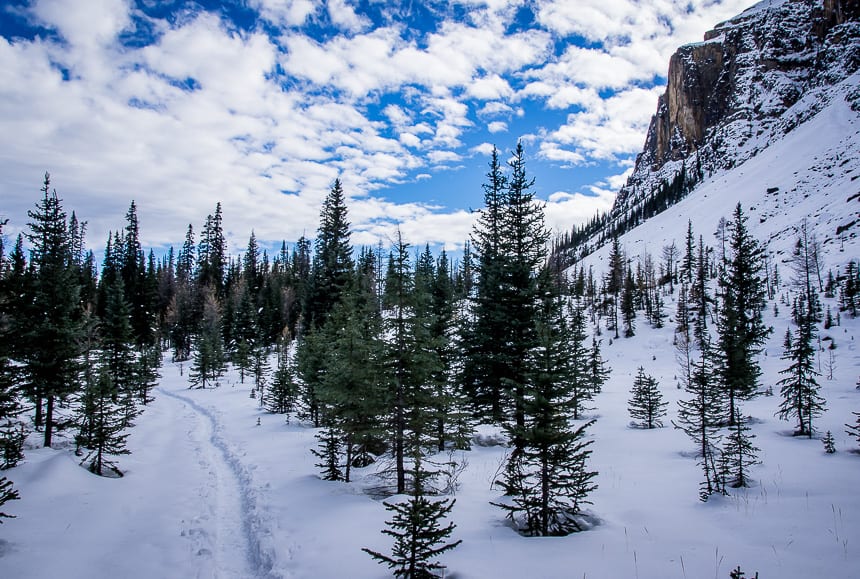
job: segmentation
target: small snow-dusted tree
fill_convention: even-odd
[[[666,407],[668,403],[663,401],[662,395],[658,387],[658,383],[653,376],[645,375],[644,368],[640,366],[631,391],[632,396],[628,403],[629,413],[632,419],[639,422],[640,426],[649,429],[663,426],[661,418],[666,415]]]
[[[822,440],[825,452],[828,454],[832,454],[836,452],[835,441],[831,431],[828,430]]]
[[[741,414],[740,409],[736,407],[736,414],[734,423],[731,427],[721,454],[721,463],[723,478],[727,485],[734,488],[749,487],[749,467],[760,463],[757,457],[760,450],[751,443],[755,435],[751,433],[746,418]]]
[[[387,528],[381,532],[392,537],[394,541],[391,556],[366,548],[362,549],[381,564],[385,564],[391,569],[396,577],[404,577],[410,579],[423,579],[437,577],[436,571],[445,567],[435,559],[440,555],[458,546],[462,540],[446,543],[456,526],[452,523],[444,524],[444,520],[450,513],[455,503],[455,499],[441,499],[428,497],[425,493],[424,484],[428,474],[421,468],[420,451],[415,456],[410,498],[402,502],[384,502],[386,509],[394,513],[392,519],[386,522]]]
[[[264,403],[267,411],[279,414],[286,414],[293,411],[298,396],[299,388],[296,373],[295,363],[289,354],[289,349],[287,343],[283,342],[278,345],[277,356],[277,368],[264,394]]]
[[[192,387],[206,388],[208,384],[214,383],[222,376],[225,369],[225,358],[222,333],[220,307],[214,291],[210,288],[204,288],[204,294],[203,319],[199,334],[195,340],[195,348],[192,367],[189,373],[189,379]]]
[[[780,418],[786,420],[794,416],[797,420],[797,429],[794,435],[813,437],[813,418],[822,414],[825,407],[825,401],[819,394],[820,387],[815,379],[819,374],[814,368],[816,330],[814,313],[807,305],[802,296],[795,303],[793,313],[797,328],[793,339],[790,331],[786,330],[784,345],[785,350],[782,359],[790,361],[789,367],[779,372],[786,376],[778,382],[783,400],[777,413]]]
[[[845,425],[847,428],[846,433],[853,437],[857,438],[858,442],[860,442],[860,412],[852,412],[857,417],[856,421],[854,425],[846,424]]]
[[[318,449],[311,449],[311,453],[321,460],[315,466],[321,469],[321,479],[329,481],[340,481],[344,480],[344,476],[341,463],[342,435],[336,428],[330,426],[315,434],[319,444]]]
[[[716,460],[717,446],[719,442],[718,430],[722,417],[722,407],[721,394],[714,381],[713,363],[709,340],[704,333],[697,359],[692,361],[690,383],[685,391],[692,396],[687,400],[679,400],[678,423],[674,425],[682,430],[695,442],[699,456],[699,464],[702,468],[704,479],[700,484],[700,499],[705,502],[714,493],[724,493],[724,486],[717,468]]]
[[[109,371],[102,368],[95,379],[86,386],[89,391],[85,394],[92,413],[89,426],[88,441],[90,452],[82,459],[81,464],[88,463],[89,471],[103,477],[108,469],[119,477],[124,475],[111,457],[131,453],[125,446],[128,433],[124,431],[131,423],[126,411],[126,404],[121,397]],[[130,397],[130,392],[124,395]]]
[[[13,483],[5,477],[0,477],[0,507],[2,507],[7,501],[20,499],[19,494],[13,487]],[[15,518],[15,516],[0,511],[0,524],[3,524],[3,518]]]

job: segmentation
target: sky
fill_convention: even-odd
[[[181,244],[190,223],[197,233],[220,201],[232,253],[242,252],[252,231],[265,248],[315,235],[322,201],[338,177],[346,193],[354,246],[389,242],[398,226],[409,243],[457,250],[469,236],[475,211],[483,205],[482,185],[493,145],[504,161],[522,141],[536,197],[546,203],[547,226],[559,233],[609,208],[643,144],[650,119],[663,88],[670,55],[682,44],[701,41],[705,32],[751,5],[751,0],[456,0],[452,1],[308,0],[163,1],[153,0],[5,0],[0,7],[0,217],[10,220],[3,231],[9,239],[27,227],[27,211],[35,206],[46,170],[66,209],[88,223],[87,246],[99,251],[111,230],[121,229],[131,200],[137,205],[143,246],[157,250]]]

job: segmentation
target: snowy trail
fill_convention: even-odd
[[[186,533],[198,544],[198,554],[204,557],[211,554],[211,566],[205,565],[198,569],[196,575],[199,579],[212,578],[252,578],[266,579],[278,577],[273,571],[273,554],[264,546],[262,538],[269,534],[257,513],[255,494],[250,473],[224,440],[222,423],[216,413],[190,398],[160,387],[158,392],[191,410],[197,423],[188,433],[195,444],[194,448],[201,467],[209,471],[208,483],[200,491],[210,510],[196,519]]]

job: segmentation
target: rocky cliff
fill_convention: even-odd
[[[648,132],[643,150],[637,158],[633,172],[617,197],[610,220],[617,219],[648,200],[663,183],[671,182],[683,171],[688,184],[718,170],[734,167],[746,161],[814,116],[834,99],[845,99],[855,111],[860,110],[860,88],[852,77],[860,68],[860,0],[765,0],[732,19],[718,25],[706,34],[703,42],[682,46],[672,57],[669,64],[667,89],[660,98]]]

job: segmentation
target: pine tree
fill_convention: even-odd
[[[124,283],[118,276],[107,289],[105,312],[100,324],[100,365],[108,377],[115,390],[114,400],[121,399],[130,406],[126,410],[130,420],[136,413],[135,398],[138,394],[139,362],[134,347],[134,336],[131,321],[131,310],[125,296]]]
[[[279,414],[287,414],[294,411],[299,389],[296,373],[295,363],[289,353],[289,347],[284,339],[278,344],[277,353],[277,365],[274,375],[264,396],[264,403],[267,411]]]
[[[763,273],[763,249],[746,227],[747,218],[738,203],[728,226],[730,238],[731,259],[726,259],[720,268],[719,285],[721,301],[717,326],[719,337],[717,348],[720,356],[720,380],[727,397],[728,406],[727,411],[729,425],[733,424],[737,402],[751,398],[758,387],[761,371],[756,358],[771,330],[763,324],[762,312],[766,304],[766,289]]]
[[[599,394],[609,377],[611,370],[605,363],[602,357],[600,349],[600,341],[594,336],[592,339],[592,346],[589,353],[588,366],[589,384],[592,395]]]
[[[797,326],[793,339],[791,333],[787,328],[784,343],[784,352],[782,358],[790,362],[789,367],[779,372],[786,377],[777,382],[781,387],[780,393],[783,399],[777,414],[782,419],[787,420],[791,417],[797,418],[797,428],[794,435],[813,437],[813,418],[822,414],[825,407],[825,401],[819,394],[820,387],[815,379],[819,374],[815,368],[815,346],[817,331],[814,319],[814,315],[806,305],[802,295],[794,302],[793,315]]]
[[[822,440],[823,445],[824,447],[825,453],[830,454],[836,453],[835,440],[830,430],[828,430]]]
[[[20,498],[18,491],[13,488],[13,483],[5,477],[0,477],[0,507],[1,507],[10,500],[16,500]],[[1,511],[0,512],[0,524],[3,524],[3,518],[17,518],[13,515],[10,515]]]
[[[366,294],[358,279],[345,291],[340,302],[336,304],[323,328],[323,334],[327,336],[327,351],[324,361],[325,372],[317,392],[321,403],[326,409],[325,421],[341,435],[340,449],[346,454],[343,460],[343,479],[348,483],[351,479],[351,467],[365,466],[373,461],[371,452],[384,434],[382,420],[386,410],[386,393],[383,387],[381,364],[381,322],[374,296]]]
[[[620,338],[619,329],[619,317],[620,297],[622,294],[625,283],[625,270],[626,258],[621,248],[617,237],[613,239],[613,243],[609,259],[608,270],[606,280],[606,293],[609,297],[609,317],[607,321],[607,329],[615,331],[615,339]]]
[[[94,389],[84,394],[92,402],[92,414],[88,440],[91,451],[82,459],[81,464],[87,463],[90,471],[100,476],[104,476],[108,470],[119,476],[123,476],[112,457],[130,453],[125,444],[128,434],[124,430],[131,425],[124,400],[120,395],[116,384],[106,366],[102,366],[96,378],[88,387]]]
[[[752,444],[753,434],[749,434],[750,430],[746,420],[741,413],[737,407],[734,423],[731,427],[721,454],[721,474],[725,483],[733,488],[749,487],[749,470],[752,466],[760,463],[757,457],[760,450]]]
[[[350,243],[350,233],[345,196],[340,180],[336,179],[325,200],[321,211],[314,258],[310,275],[310,285],[304,310],[304,317],[309,327],[320,328],[325,322],[330,312],[350,283],[354,266],[352,258],[353,249]]]
[[[642,427],[650,429],[663,426],[661,418],[666,415],[666,407],[668,403],[663,401],[661,392],[658,387],[658,382],[651,376],[645,374],[644,368],[640,366],[631,391],[632,396],[628,403],[630,416],[634,420],[638,420]]]
[[[634,298],[635,286],[632,270],[629,267],[625,279],[621,303],[621,312],[624,325],[624,337],[629,338],[635,336],[635,321],[636,315]]]
[[[415,452],[408,445],[423,445],[432,431],[432,392],[427,388],[438,365],[433,355],[429,323],[425,309],[420,304],[427,296],[415,286],[408,253],[408,246],[398,231],[397,239],[391,254],[386,293],[389,297],[390,312],[385,321],[386,332],[388,336],[385,352],[385,365],[390,385],[388,397],[390,408],[390,436],[395,469],[397,494],[406,491],[406,459]]]
[[[311,449],[311,453],[321,461],[314,465],[321,469],[321,479],[329,481],[341,481],[345,480],[341,462],[342,448],[341,441],[343,437],[336,427],[332,426],[328,426],[318,432],[315,436],[318,442],[318,449]]]
[[[466,350],[461,379],[472,399],[477,414],[488,415],[491,420],[500,424],[505,415],[504,382],[505,371],[504,362],[497,355],[499,337],[504,335],[506,319],[501,293],[501,280],[505,257],[502,247],[503,225],[507,180],[502,171],[497,150],[494,146],[484,186],[484,207],[480,212],[472,233],[472,247],[477,256],[477,278],[473,297],[468,288],[471,283],[471,251],[464,256],[461,277],[462,294],[471,299],[471,316],[465,317],[462,342]]]
[[[687,400],[679,400],[678,423],[672,423],[685,432],[696,445],[704,480],[700,484],[699,498],[706,502],[712,494],[725,492],[717,469],[716,456],[719,441],[718,432],[723,407],[720,392],[714,383],[713,372],[713,362],[709,339],[705,336],[700,343],[697,358],[691,363],[690,383],[684,390],[692,397]]]
[[[50,188],[50,176],[46,173],[42,189],[43,197],[34,210],[28,211],[30,232],[26,235],[32,246],[32,282],[26,309],[16,318],[18,326],[16,333],[21,341],[21,354],[26,374],[24,392],[35,405],[35,428],[44,428],[44,446],[51,446],[53,433],[56,426],[54,414],[56,404],[63,401],[78,388],[79,376],[79,339],[81,334],[78,274],[70,264],[70,247],[65,213],[55,191]]]
[[[446,543],[456,526],[452,522],[445,525],[443,520],[449,515],[455,503],[455,499],[435,499],[427,496],[422,482],[426,474],[421,469],[421,462],[416,456],[414,481],[409,498],[402,502],[384,502],[386,509],[393,513],[392,519],[386,522],[387,528],[381,532],[392,537],[394,541],[391,556],[365,548],[361,549],[382,564],[386,564],[393,572],[395,577],[404,577],[410,579],[427,579],[439,576],[434,573],[445,567],[435,559],[440,555],[457,547],[462,540]]]
[[[192,366],[189,376],[190,385],[204,389],[210,384],[215,383],[222,376],[225,369],[225,357],[221,327],[221,316],[218,303],[213,289],[208,287],[204,291],[204,306],[202,326],[195,340],[195,347]]]
[[[583,441],[585,431],[594,420],[574,429],[570,424],[576,405],[572,392],[576,384],[584,382],[584,335],[574,338],[566,321],[561,298],[553,288],[549,272],[545,269],[538,283],[542,297],[536,318],[537,344],[529,354],[530,373],[524,404],[525,423],[523,427],[512,425],[508,427],[511,440],[521,440],[521,446],[515,446],[509,456],[503,480],[499,483],[508,497],[508,502],[498,504],[523,534],[537,536],[558,536],[581,530],[583,521],[582,506],[588,503],[586,496],[597,487],[591,482],[597,473],[586,470],[586,461],[592,451],[586,449],[593,441]],[[575,340],[579,342],[579,350],[583,352],[578,361],[568,355]]]
[[[846,433],[850,436],[857,438],[859,444],[860,442],[860,412],[852,412],[857,418],[854,425],[848,424],[844,424],[847,428]]]

